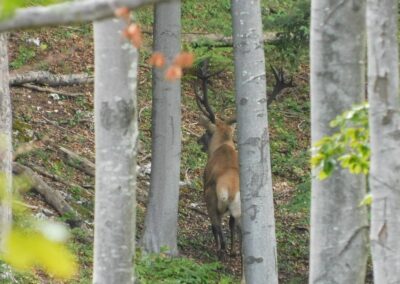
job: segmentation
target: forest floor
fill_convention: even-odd
[[[29,143],[35,143],[33,150],[17,155],[16,161],[34,169],[39,167],[65,181],[64,183],[45,176],[40,176],[54,190],[62,194],[66,201],[77,210],[88,227],[93,229],[93,214],[94,178],[67,164],[60,150],[60,145],[94,162],[93,83],[61,88],[65,91],[83,94],[75,98],[34,91],[24,87],[12,87],[14,148]],[[310,139],[308,83],[307,67],[302,67],[305,71],[294,75],[295,88],[286,91],[269,106],[269,117],[273,181],[280,283],[306,283],[308,275],[309,207],[309,183],[308,152]],[[192,84],[194,78],[189,74],[183,78],[182,109],[182,130],[183,140],[181,173],[186,185],[180,189],[178,242],[180,254],[201,263],[217,262],[212,234],[203,199],[201,183],[202,169],[207,158],[196,142],[203,130],[196,124],[199,113],[195,106]],[[43,70],[58,74],[86,73],[94,74],[92,31],[89,25],[73,27],[50,28],[10,34],[9,45],[11,73]],[[138,180],[137,238],[139,239],[143,226],[149,180],[148,170],[151,158],[150,148],[151,126],[151,68],[145,63],[152,43],[147,39],[141,56],[138,99],[141,149],[138,158],[140,169]],[[92,268],[92,242],[83,237],[81,229],[74,229],[71,247],[79,258],[81,271],[79,277],[67,283],[90,283]],[[233,108],[233,72],[229,69],[214,80],[213,88],[215,93],[217,110]],[[23,196],[37,217],[66,220],[69,216],[61,216],[37,193],[31,191]],[[240,278],[240,257],[228,258],[223,263],[222,273]],[[60,283],[36,271],[35,276],[22,276],[22,283]]]

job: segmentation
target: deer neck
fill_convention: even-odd
[[[233,148],[234,148],[234,144],[232,139],[231,136],[228,140],[226,137],[222,137],[217,136],[213,137],[209,146],[209,156],[210,156],[219,148],[224,145],[227,145]]]

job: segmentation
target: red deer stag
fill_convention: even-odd
[[[233,129],[232,125],[237,119],[228,119],[224,120],[216,118],[208,102],[207,93],[207,78],[202,78],[202,96],[197,87],[195,87],[196,101],[200,109],[206,117],[200,116],[200,123],[207,131],[200,140],[203,145],[203,149],[208,152],[208,160],[204,171],[203,180],[204,193],[208,214],[210,218],[212,226],[212,231],[215,239],[218,257],[222,260],[225,250],[225,241],[221,226],[221,219],[226,214],[230,214],[229,224],[231,236],[231,256],[235,255],[235,240],[236,230],[238,229],[240,234],[240,217],[241,215],[238,155],[235,149],[233,138]]]

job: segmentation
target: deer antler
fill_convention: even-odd
[[[291,77],[289,81],[285,81],[285,75],[283,70],[281,67],[277,72],[277,70],[274,66],[270,65],[273,74],[276,82],[273,89],[272,93],[267,95],[268,98],[267,103],[270,104],[280,93],[280,92],[286,88],[294,87],[295,86],[293,82],[293,77]]]
[[[211,108],[208,103],[207,95],[204,95],[204,89],[203,91],[203,95],[200,95],[200,89],[197,83],[195,83],[194,86],[195,93],[196,97],[196,101],[197,105],[204,115],[213,123],[215,123],[215,116]]]
[[[209,58],[206,59],[200,63],[200,66],[197,71],[197,77],[201,80],[201,84],[202,94],[201,96],[198,85],[196,82],[194,87],[196,98],[196,102],[199,108],[203,113],[212,123],[215,123],[215,115],[208,101],[208,90],[207,86],[209,78],[215,74],[209,74],[208,68],[209,62]]]

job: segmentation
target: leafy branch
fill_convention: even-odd
[[[329,177],[339,167],[347,169],[354,174],[368,174],[370,165],[370,149],[369,138],[368,115],[369,104],[365,103],[364,104],[355,106],[350,110],[336,117],[330,124],[331,127],[338,128],[339,131],[330,136],[326,136],[316,142],[312,148],[312,153],[311,164],[313,168],[319,169],[318,179],[323,180]]]

